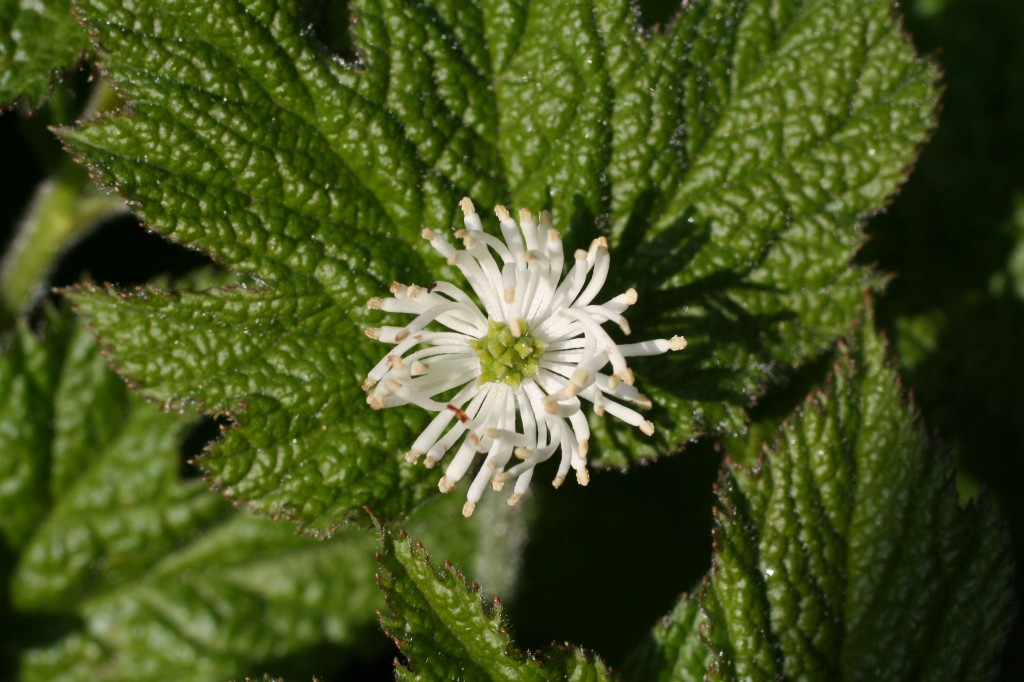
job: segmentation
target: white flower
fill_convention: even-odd
[[[411,464],[425,453],[425,466],[431,468],[462,440],[439,482],[440,491],[447,492],[464,476],[479,452],[487,455],[469,488],[463,514],[470,517],[488,484],[500,491],[508,479],[517,479],[508,505],[516,505],[527,489],[535,467],[561,450],[561,461],[552,485],[559,487],[572,466],[581,485],[589,483],[586,461],[590,432],[581,399],[591,402],[596,415],[610,414],[651,436],[655,427],[634,408],[649,409],[651,401],[637,390],[625,358],[683,349],[687,342],[681,337],[618,345],[601,326],[611,320],[629,335],[623,312],[638,299],[632,288],[602,304],[592,304],[608,275],[610,258],[605,237],[594,240],[587,251],[576,251],[571,269],[563,279],[563,244],[545,212],[538,223],[523,209],[518,226],[503,206],[495,207],[503,238],[486,233],[470,199],[462,199],[465,229],[455,233],[465,248],[457,249],[430,228],[422,233],[435,250],[463,273],[479,303],[454,284],[438,281],[426,288],[393,283],[391,298],[369,300],[369,308],[417,316],[405,326],[369,328],[366,334],[395,347],[370,371],[363,385],[369,405],[376,410],[411,403],[436,414],[405,455]]]

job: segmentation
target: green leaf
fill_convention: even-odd
[[[132,113],[64,132],[64,138],[100,179],[126,196],[152,230],[204,251],[252,283],[248,287],[171,295],[153,288],[126,295],[87,289],[72,296],[110,350],[119,368],[156,402],[198,404],[206,411],[233,415],[239,424],[203,463],[227,494],[265,513],[291,515],[310,532],[326,532],[367,505],[386,518],[400,515],[432,491],[430,479],[399,460],[426,419],[417,407],[371,412],[363,403],[358,385],[384,351],[359,333],[371,321],[362,306],[395,279],[427,283],[448,270],[418,239],[422,225],[455,226],[457,198],[551,210],[556,224],[576,245],[607,232],[614,263],[609,295],[636,285],[641,300],[630,315],[637,338],[684,333],[692,342],[686,352],[635,363],[639,386],[655,398],[656,438],[593,416],[595,463],[616,466],[663,453],[704,430],[737,428],[748,404],[770,380],[825,349],[856,317],[862,289],[878,281],[848,261],[861,242],[860,223],[895,191],[932,121],[935,71],[912,53],[887,0],[717,1],[688,4],[662,33],[643,34],[626,0],[579,3],[354,2],[356,62],[339,58],[318,42],[294,3],[266,0],[125,4],[111,0],[81,0],[81,10],[103,49],[100,61],[131,102]]]
[[[737,409],[761,392],[767,381],[823,351],[856,317],[862,289],[878,284],[867,271],[848,265],[861,240],[860,221],[880,208],[901,181],[933,118],[935,69],[915,57],[888,2],[697,2],[653,42],[665,52],[652,57],[664,66],[663,87],[676,89],[680,96],[650,105],[658,118],[686,121],[673,131],[678,143],[665,151],[656,135],[645,129],[627,153],[636,159],[622,175],[663,173],[650,215],[635,231],[631,271],[662,273],[660,291],[638,305],[637,315],[651,314],[656,330],[682,329],[691,343],[683,360],[665,364],[651,397],[671,415],[694,413],[693,427],[734,428],[741,417]],[[636,90],[660,86],[625,74]],[[633,452],[654,454],[649,445],[634,440]],[[626,222],[623,239],[634,232]],[[685,55],[679,64],[669,55]]]
[[[0,0],[0,107],[20,101],[32,110],[45,100],[56,77],[71,67],[89,47],[88,35],[71,14],[71,0]]]
[[[198,480],[180,480],[180,441],[187,422],[179,415],[158,412],[128,392],[120,379],[107,368],[92,339],[67,316],[46,311],[46,335],[38,339],[21,324],[0,361],[0,490],[0,577],[6,597],[4,657],[13,656],[22,680],[210,680],[270,671],[309,675],[319,666],[336,665],[340,645],[351,645],[372,632],[372,614],[380,599],[373,587],[372,534],[350,531],[325,544],[296,534],[291,526],[240,514]]]
[[[389,528],[379,525],[382,550],[378,555],[380,566],[377,581],[386,598],[388,610],[378,614],[383,628],[395,640],[406,659],[405,665],[396,661],[396,680],[429,680],[454,679],[470,681],[493,680],[578,680],[582,682],[610,680],[610,674],[601,661],[577,648],[562,647],[550,650],[541,658],[519,650],[511,641],[500,600],[485,603],[478,585],[468,586],[464,575],[448,561],[440,571],[432,566],[423,545],[410,539],[404,532],[396,539]]]
[[[667,682],[702,679],[711,659],[711,653],[700,635],[701,613],[699,596],[683,595],[675,609],[654,628],[648,637],[627,661],[621,678],[640,682]]]
[[[422,415],[399,410],[373,412],[366,408],[360,385],[366,368],[376,363],[375,348],[362,343],[349,347],[363,332],[347,317],[346,308],[319,301],[316,292],[306,295],[275,289],[218,288],[202,293],[161,291],[151,287],[126,297],[130,304],[88,288],[69,295],[88,315],[92,326],[104,330],[104,341],[122,350],[117,360],[120,370],[135,380],[150,379],[143,393],[168,405],[187,406],[194,399],[203,410],[231,415],[236,424],[200,463],[214,473],[221,492],[241,503],[248,499],[256,509],[277,516],[293,517],[312,533],[329,534],[344,517],[361,514],[359,505],[369,505],[379,513],[394,516],[406,512],[435,488],[434,476],[422,469],[405,466],[398,453],[409,444]],[[133,338],[152,340],[149,351],[135,346]],[[188,315],[187,333],[180,327]],[[189,385],[183,395],[177,393],[183,384]]]
[[[198,680],[222,679],[269,670],[302,677],[337,664],[346,653],[337,647],[365,646],[370,618],[379,598],[369,586],[373,568],[365,559],[369,538],[350,531],[325,544],[295,534],[289,526],[244,514],[235,514],[218,527],[193,528],[193,541],[151,565],[140,579],[124,582],[108,594],[89,596],[65,614],[78,625],[55,642],[43,644],[40,633],[26,648],[21,662],[24,680]]]
[[[697,630],[686,622],[669,637],[657,632],[640,665],[687,658],[687,665],[655,679],[695,679],[708,670],[715,679],[983,680],[994,678],[999,654],[1014,615],[1011,594],[1012,564],[1005,527],[986,496],[966,508],[960,508],[949,455],[927,438],[914,410],[902,398],[899,381],[868,315],[850,344],[842,346],[827,388],[814,395],[782,430],[779,443],[753,471],[731,463],[723,472],[718,487],[713,571],[701,592],[699,632],[710,654],[709,666],[688,654]],[[695,599],[684,599],[676,611],[693,614]]]

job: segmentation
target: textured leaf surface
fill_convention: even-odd
[[[411,540],[403,533],[396,539],[388,527],[381,527],[382,552],[377,556],[380,566],[377,581],[385,596],[388,609],[379,615],[382,626],[397,643],[406,659],[405,664],[396,662],[396,680],[463,680],[470,682],[489,680],[577,680],[581,682],[609,681],[610,677],[602,662],[575,648],[551,649],[542,660],[516,648],[507,630],[500,600],[485,604],[478,585],[468,586],[464,575],[448,561],[440,571],[433,567],[422,544]]]
[[[693,596],[684,595],[671,613],[653,629],[649,637],[632,655],[623,669],[622,679],[639,682],[672,682],[704,679],[704,673],[713,658],[700,633],[701,615],[699,595]]]
[[[680,328],[691,342],[686,355],[659,368],[651,392],[656,402],[689,433],[704,427],[727,428],[737,423],[739,411],[772,377],[818,353],[855,318],[861,290],[871,282],[867,272],[847,266],[861,238],[859,221],[879,207],[900,181],[930,122],[935,71],[914,57],[887,2],[691,2],[663,34],[652,39],[647,58],[657,77],[637,78],[634,68],[623,69],[620,89],[646,105],[641,109],[623,107],[624,128],[635,130],[612,159],[611,171],[637,200],[612,206],[613,234],[628,256],[625,278],[656,283],[657,290],[641,301],[633,313],[659,331]],[[652,454],[665,443],[633,440],[631,452]]]
[[[0,106],[7,105],[19,100],[34,108],[47,97],[55,76],[72,65],[89,47],[87,32],[77,23],[71,12],[71,0],[0,0]]]
[[[425,417],[414,407],[371,413],[360,398],[359,383],[383,350],[360,335],[366,298],[383,293],[392,279],[428,283],[447,270],[418,244],[421,225],[454,226],[457,198],[549,210],[571,243],[584,244],[603,231],[612,241],[613,273],[608,295],[635,285],[641,297],[630,318],[638,338],[683,333],[692,341],[687,352],[636,363],[638,383],[655,398],[656,438],[594,418],[594,461],[617,466],[673,448],[704,429],[737,427],[745,406],[771,378],[820,351],[849,325],[871,276],[847,263],[861,241],[860,222],[895,190],[931,122],[935,72],[912,53],[887,2],[766,0],[690,2],[662,33],[640,33],[628,3],[353,2],[357,62],[344,62],[318,42],[290,1],[147,3],[81,0],[82,9],[104,51],[101,61],[131,102],[132,114],[64,133],[73,150],[130,200],[149,226],[174,240],[199,248],[251,281],[251,287],[191,294],[80,292],[74,300],[110,348],[120,369],[156,401],[197,402],[207,411],[235,413],[240,424],[204,463],[227,494],[265,512],[291,514],[312,532],[325,531],[367,505],[386,518],[405,512],[433,488],[422,472],[399,463]]]
[[[371,534],[349,532],[326,544],[295,534],[290,524],[272,522],[236,512],[200,481],[180,481],[180,442],[185,421],[179,415],[160,413],[130,393],[106,366],[90,336],[64,317],[49,313],[42,340],[20,327],[0,361],[0,538],[6,550],[0,559],[10,613],[4,613],[4,657],[14,657],[22,680],[211,680],[271,671],[308,675],[339,655],[326,647],[352,643],[359,635],[372,631],[372,614],[380,599],[372,585]]]
[[[1010,585],[1012,569],[1006,532],[987,497],[960,509],[949,456],[927,439],[912,408],[903,402],[896,372],[887,362],[885,347],[868,322],[861,325],[853,343],[842,348],[827,389],[814,395],[782,431],[781,441],[755,471],[729,464],[719,482],[713,571],[700,595],[699,633],[709,649],[710,665],[689,654],[695,626],[683,618],[657,629],[639,664],[657,667],[662,660],[671,674],[641,679],[699,680],[708,669],[713,679],[991,680],[1013,614]],[[685,599],[674,615],[693,614],[697,599]]]

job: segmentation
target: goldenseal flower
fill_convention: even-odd
[[[683,336],[618,345],[601,326],[611,320],[628,336],[631,330],[622,313],[638,299],[633,288],[601,304],[593,303],[605,283],[610,263],[607,239],[598,237],[587,250],[576,250],[570,270],[563,278],[564,257],[562,240],[545,211],[536,222],[529,211],[521,209],[517,225],[504,206],[496,206],[502,238],[486,233],[469,197],[461,200],[465,228],[454,233],[464,248],[457,249],[431,228],[421,233],[434,249],[462,272],[477,300],[450,282],[436,282],[425,288],[392,283],[390,298],[372,298],[369,308],[416,316],[408,325],[368,328],[365,334],[395,347],[370,371],[362,387],[373,410],[412,404],[436,414],[405,455],[411,464],[425,454],[424,465],[430,469],[460,442],[438,485],[447,494],[467,472],[478,454],[487,453],[469,488],[463,514],[470,517],[488,484],[500,491],[511,478],[516,480],[508,505],[515,505],[527,490],[536,465],[561,452],[561,460],[552,485],[559,488],[571,467],[580,485],[588,485],[587,456],[590,432],[582,401],[589,401],[597,415],[609,414],[652,436],[655,427],[636,410],[649,408],[652,402],[634,387],[634,377],[624,358],[658,354],[686,348]]]

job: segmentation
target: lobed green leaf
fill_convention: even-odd
[[[366,298],[384,293],[391,279],[424,283],[453,273],[431,253],[420,259],[422,225],[454,226],[457,198],[549,210],[571,243],[584,245],[600,233],[610,236],[614,266],[608,296],[635,285],[641,297],[630,316],[637,338],[686,334],[688,351],[636,362],[637,383],[655,399],[653,441],[624,425],[593,417],[595,464],[620,467],[673,449],[702,431],[740,428],[746,407],[770,381],[825,349],[856,317],[862,289],[879,283],[867,270],[849,267],[865,216],[880,209],[902,179],[933,119],[935,70],[916,56],[885,0],[717,0],[685,5],[664,31],[645,34],[625,1],[599,0],[582,4],[386,0],[353,2],[356,60],[333,54],[305,26],[296,4],[270,1],[143,3],[81,0],[83,13],[99,44],[103,66],[130,102],[130,115],[113,116],[62,135],[101,180],[121,192],[153,230],[205,252],[241,276],[249,286],[172,295],[152,288],[127,295],[88,289],[71,295],[125,374],[150,398],[232,415],[239,424],[203,463],[227,494],[264,513],[289,515],[311,533],[326,533],[367,505],[388,519],[403,514],[430,493],[430,482],[399,459],[426,420],[416,407],[373,413],[360,399],[358,385],[384,348],[360,336]]]
[[[624,279],[644,282],[634,314],[653,337],[681,329],[691,343],[685,354],[659,365],[655,380],[643,379],[664,420],[678,420],[671,433],[735,429],[745,418],[741,410],[774,379],[825,350],[856,317],[862,290],[880,284],[869,271],[849,265],[862,240],[861,222],[880,209],[902,181],[932,123],[937,71],[915,55],[888,2],[724,0],[689,4],[663,32],[652,37],[647,53],[652,75],[632,65],[622,71],[623,89],[636,103],[623,112],[623,128],[634,129],[611,164],[612,185],[631,188],[612,208],[613,236],[627,257]],[[627,453],[653,455],[673,440],[642,441],[629,434]]]

